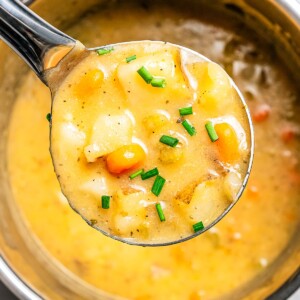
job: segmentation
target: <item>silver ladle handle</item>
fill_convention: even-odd
[[[52,26],[34,13],[18,0],[0,0],[0,38],[6,43],[18,54],[22,57],[25,62],[30,66],[40,79],[44,81],[43,74],[44,68],[43,59],[47,51],[54,47],[64,45],[75,45],[75,40]]]

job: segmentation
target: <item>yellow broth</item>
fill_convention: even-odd
[[[166,40],[193,48],[226,67],[247,97],[255,122],[256,149],[253,169],[246,192],[230,213],[210,231],[190,241],[169,247],[147,248],[129,246],[102,236],[88,225],[69,207],[61,193],[53,168],[49,152],[49,124],[45,117],[50,109],[50,95],[48,89],[31,74],[24,79],[11,119],[8,148],[10,177],[13,191],[17,204],[32,232],[44,246],[44,251],[48,252],[73,273],[90,284],[109,293],[131,299],[185,299],[192,300],[218,298],[249,281],[260,273],[282,253],[295,230],[300,213],[299,155],[300,143],[297,137],[299,130],[299,108],[294,105],[299,93],[290,81],[289,73],[280,65],[280,61],[265,44],[259,41],[254,42],[249,38],[254,32],[242,31],[240,25],[227,20],[221,22],[206,17],[163,5],[150,7],[150,11],[127,3],[123,6],[115,7],[88,15],[69,32],[88,46],[93,46],[129,40],[153,39]],[[136,22],[137,16],[148,26],[142,26]],[[266,106],[271,110],[266,113]]]

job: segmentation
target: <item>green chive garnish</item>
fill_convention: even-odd
[[[51,113],[49,113],[46,115],[46,120],[47,118],[48,122],[51,122],[51,116],[52,118]]]
[[[166,80],[163,78],[154,77],[151,81],[151,85],[154,87],[165,88],[166,86]]]
[[[131,55],[133,56],[130,56],[126,58],[126,62],[128,63],[136,59],[136,55]]]
[[[187,107],[183,108],[180,108],[179,111],[180,115],[189,115],[193,114],[193,108],[191,107]]]
[[[178,144],[179,140],[176,138],[170,136],[164,135],[162,136],[161,137],[159,141],[160,141],[160,142],[169,146],[174,147]]]
[[[164,178],[159,175],[158,174],[155,180],[151,190],[154,195],[159,196],[166,181]]]
[[[139,170],[130,175],[129,177],[131,180],[135,178],[144,172],[144,170],[142,169]]]
[[[199,222],[193,225],[194,232],[197,232],[205,228],[204,227],[204,226],[202,221]]]
[[[153,78],[153,77],[149,72],[143,65],[138,71],[137,69],[138,74],[142,77],[147,84],[151,83],[151,82]]]
[[[152,169],[146,172],[142,173],[141,172],[141,176],[142,180],[145,180],[154,176],[158,175],[159,173],[157,168],[153,168],[155,169]]]
[[[109,47],[105,48],[100,48],[96,50],[96,51],[98,55],[102,55],[107,54],[113,51],[115,49],[112,47]]]
[[[184,120],[182,123],[183,126],[189,134],[191,136],[192,136],[196,134],[196,130],[195,129],[192,125],[188,120]]]
[[[212,142],[213,142],[217,141],[219,137],[218,136],[215,130],[213,123],[210,121],[205,124],[205,127],[210,138]]]
[[[156,205],[156,209],[161,222],[165,221],[166,220],[164,214],[160,203],[157,203]]]
[[[110,206],[110,196],[103,195],[101,198],[102,202],[102,208],[104,209],[108,209]]]

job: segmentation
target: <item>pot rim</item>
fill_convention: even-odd
[[[35,291],[25,283],[9,265],[2,255],[0,255],[0,279],[11,292],[16,296],[21,299],[28,300],[42,300],[43,298]]]
[[[298,0],[277,0],[277,1],[288,13],[300,26],[300,1]]]
[[[289,297],[293,295],[299,289],[300,285],[300,266],[295,273],[280,287],[275,291],[274,291],[272,295],[271,295],[265,300],[285,300]]]

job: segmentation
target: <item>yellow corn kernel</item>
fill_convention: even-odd
[[[98,69],[93,69],[84,73],[80,78],[78,82],[74,88],[74,92],[77,97],[81,98],[85,98],[89,96],[95,92],[95,91],[101,87],[104,77],[104,75],[102,71]]]

